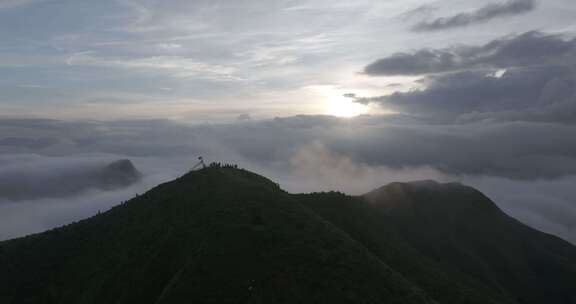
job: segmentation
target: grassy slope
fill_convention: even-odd
[[[438,302],[447,304],[452,303],[516,303],[513,299],[505,293],[489,287],[470,276],[450,267],[445,267],[414,247],[405,240],[387,216],[362,199],[332,192],[333,193],[319,193],[300,195],[300,200],[316,212],[347,232],[380,258],[406,277],[416,283]]]
[[[494,289],[508,293],[520,303],[576,303],[576,248],[565,241],[530,228],[511,218],[501,211],[491,200],[475,189],[457,184],[439,184],[429,182],[412,184],[395,183],[369,193],[365,196],[376,207],[387,214],[389,220],[416,249],[447,267],[454,268],[471,275]]]
[[[563,241],[531,229],[506,216],[487,198],[471,188],[434,185],[423,187],[399,183],[381,188],[361,198],[335,193],[292,195],[281,190],[275,183],[248,171],[229,168],[210,168],[188,174],[172,182],[164,184],[107,212],[83,221],[36,235],[0,243],[0,303],[87,303],[309,303],[574,303],[576,249]]]
[[[189,174],[177,180],[160,186],[141,196],[96,217],[44,233],[6,242],[0,243],[0,281],[12,283],[0,286],[0,303],[189,303],[267,303],[429,303],[421,291],[356,241],[300,204],[270,181],[243,170],[211,168]]]

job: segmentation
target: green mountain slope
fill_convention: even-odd
[[[394,225],[390,218],[363,199],[332,192],[333,193],[319,193],[300,195],[300,201],[363,244],[368,249],[407,278],[425,290],[432,298],[440,303],[516,303],[513,299],[504,292],[491,288],[473,277],[450,267],[446,267],[411,245]]]
[[[576,247],[560,239],[533,229],[506,215],[491,200],[475,189],[455,183],[442,185],[431,180],[411,183],[394,183],[368,193],[364,197],[392,223],[409,243],[422,253],[448,268],[456,269],[472,276],[495,290],[508,294],[519,303],[576,303]]]
[[[469,187],[432,183],[395,183],[376,190],[362,197],[353,197],[338,193],[288,194],[270,180],[245,170],[215,166],[187,174],[92,218],[43,233],[0,243],[0,303],[14,304],[27,303],[91,303],[390,303],[503,303],[575,303],[576,287],[576,249],[570,244],[527,227],[504,214],[487,197]]]
[[[228,168],[208,168],[159,186],[149,192],[98,216],[44,233],[6,242],[0,243],[0,303],[286,303],[430,303],[425,294],[352,238],[303,206],[268,180],[247,171]]]

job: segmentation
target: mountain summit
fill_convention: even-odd
[[[95,173],[97,182],[97,186],[102,189],[108,189],[113,190],[113,189],[125,187],[133,184],[139,181],[142,177],[142,173],[135,168],[134,164],[130,160],[126,159],[122,159],[113,162],[107,165],[103,168],[99,170]]]
[[[476,189],[456,183],[443,184],[431,181],[421,181],[409,183],[393,183],[366,194],[364,198],[377,209],[384,213],[410,244],[442,264],[448,265],[470,275],[494,289],[509,293],[519,303],[576,303],[575,282],[565,278],[573,278],[576,270],[576,248],[569,243],[531,228],[510,217],[498,208],[496,204]]]
[[[0,243],[0,303],[308,303],[576,303],[576,249],[567,243],[524,226],[505,215],[482,194],[468,187],[433,184],[393,184],[362,197],[352,197],[340,193],[288,194],[272,181],[248,171],[227,166],[210,166],[161,185],[106,212],[85,220],[39,234]],[[482,204],[487,204],[487,214],[479,216],[477,222],[465,226],[462,220],[445,220],[470,209],[470,218],[475,218],[473,205],[483,209]],[[461,202],[461,210],[451,210],[456,201]],[[499,236],[492,236],[493,229],[501,229]],[[408,211],[396,213],[392,205]],[[543,290],[529,290],[539,283]],[[486,221],[485,231],[478,229]],[[431,232],[420,237],[422,230]],[[461,231],[449,233],[450,228]]]

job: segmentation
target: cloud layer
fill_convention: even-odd
[[[23,155],[8,157],[0,156],[0,163],[5,163],[0,168],[0,204],[4,201],[19,201],[48,198],[64,198],[78,195],[83,192],[91,190],[108,191],[125,188],[140,181],[141,175],[128,160],[123,160],[111,162],[97,161],[72,161],[68,159],[55,159],[51,162],[47,162],[46,159],[31,155]]]
[[[559,65],[561,66],[574,64],[576,57],[576,39],[568,38],[558,35],[532,31],[519,35],[504,37],[479,46],[459,46],[442,49],[424,49],[409,53],[397,53],[374,62],[365,67],[364,73],[371,76],[419,75],[459,71],[471,69],[505,69],[519,67],[525,67]]]
[[[54,172],[63,172],[78,164],[104,160],[130,158],[146,177],[144,182],[119,191],[89,191],[67,199],[38,198],[22,201],[4,201],[0,207],[0,229],[6,238],[40,230],[87,216],[120,202],[158,183],[172,179],[184,173],[197,162],[196,157],[203,155],[207,161],[231,162],[271,177],[289,191],[338,190],[358,195],[392,181],[405,181],[428,178],[444,181],[460,181],[479,187],[513,215],[534,226],[573,239],[576,234],[568,218],[540,212],[545,209],[574,210],[576,198],[568,182],[576,176],[576,125],[536,122],[509,122],[450,124],[434,124],[403,116],[368,116],[346,119],[323,116],[296,116],[263,121],[253,120],[225,124],[188,126],[165,121],[72,122],[45,120],[0,120],[0,133],[19,138],[51,138],[51,145],[12,145],[0,147],[0,171],[31,173],[29,155],[35,155],[34,168],[48,168]],[[542,193],[537,195],[527,190],[542,183]],[[514,195],[526,188],[528,199]],[[513,192],[506,192],[506,184],[514,185]]]
[[[452,123],[499,121],[533,121],[570,124],[576,124],[576,40],[557,35],[534,32],[530,32],[520,35],[501,38],[480,46],[462,46],[436,50],[421,50],[411,53],[400,53],[377,61],[367,66],[365,70],[367,74],[374,76],[417,75],[422,77],[419,82],[419,88],[370,98],[356,97],[356,101],[362,103],[378,103],[389,109],[437,122]]]
[[[452,16],[439,18],[429,21],[425,21],[418,23],[412,27],[412,30],[417,31],[434,31],[443,30],[467,26],[488,21],[493,19],[524,14],[534,10],[536,7],[536,0],[509,0],[505,2],[489,4],[471,12],[460,13]]]
[[[406,31],[405,22],[398,17],[408,10],[431,3],[437,7],[436,13],[450,16],[459,11],[472,11],[467,16],[491,16],[518,11],[531,6],[531,1],[497,2],[480,10],[474,9],[485,5],[471,0],[452,1],[400,0],[378,1],[313,0],[227,1],[185,0],[103,0],[94,2],[29,0],[0,1],[0,35],[4,39],[0,53],[0,112],[5,115],[24,117],[40,113],[42,117],[61,119],[95,119],[106,120],[167,118],[209,121],[230,121],[244,113],[251,113],[253,118],[331,113],[324,105],[329,97],[311,93],[308,88],[315,86],[331,86],[343,89],[354,88],[362,95],[375,94],[379,80],[371,80],[355,72],[371,58],[409,49],[440,48],[450,42],[480,43],[497,35],[535,29],[559,32],[573,27],[573,16],[576,10],[572,0],[540,1],[538,10],[508,23],[490,22],[473,35],[466,31],[444,32],[424,36]],[[444,54],[428,54],[442,62]]]

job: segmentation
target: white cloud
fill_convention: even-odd
[[[478,188],[497,203],[503,210],[517,219],[533,227],[548,233],[552,233],[576,244],[576,203],[576,190],[573,186],[576,182],[576,176],[569,176],[557,179],[551,180],[521,181],[495,177],[480,177],[468,176],[463,178],[464,182]]]
[[[167,50],[170,51],[175,50],[182,49],[182,45],[177,43],[160,43],[156,44],[156,47],[163,50]]]
[[[319,116],[298,116],[264,121],[247,120],[230,124],[183,125],[157,120],[91,122],[72,122],[41,120],[0,120],[0,138],[13,138],[0,145],[0,162],[0,168],[10,166],[10,173],[20,168],[24,171],[56,164],[68,166],[67,162],[98,158],[115,159],[128,158],[150,179],[141,187],[104,195],[98,191],[66,200],[41,199],[27,202],[21,207],[9,203],[0,208],[0,230],[13,236],[63,224],[93,214],[159,182],[173,179],[195,164],[197,156],[204,156],[207,161],[231,162],[269,177],[291,192],[306,192],[324,190],[338,190],[353,194],[360,194],[390,182],[429,179],[444,181],[458,180],[479,188],[513,216],[536,228],[575,240],[576,193],[573,186],[576,169],[573,157],[556,155],[574,150],[573,127],[566,126],[551,130],[549,125],[537,123],[463,126],[418,125],[400,118],[362,117],[348,120]],[[525,155],[532,155],[525,162],[518,159]],[[36,154],[34,163],[30,159],[30,153]],[[554,148],[550,143],[551,137],[556,143]]]
[[[70,55],[66,63],[71,66],[81,66],[110,67],[153,72],[167,74],[174,77],[183,78],[196,78],[213,80],[218,81],[238,81],[243,79],[238,75],[238,69],[232,66],[227,66],[202,62],[192,58],[177,56],[160,56],[136,58],[127,58],[123,59],[117,58],[107,58],[94,56],[92,52],[81,52]]]
[[[282,186],[293,192],[341,191],[349,194],[360,195],[386,184],[393,182],[404,182],[417,180],[430,179],[441,181],[451,181],[451,177],[429,166],[392,168],[385,166],[371,166],[354,160],[349,157],[329,150],[326,146],[318,141],[302,146],[296,151],[290,159],[290,172],[284,179]]]
[[[7,9],[22,6],[33,4],[46,1],[47,0],[0,0],[0,9]]]

